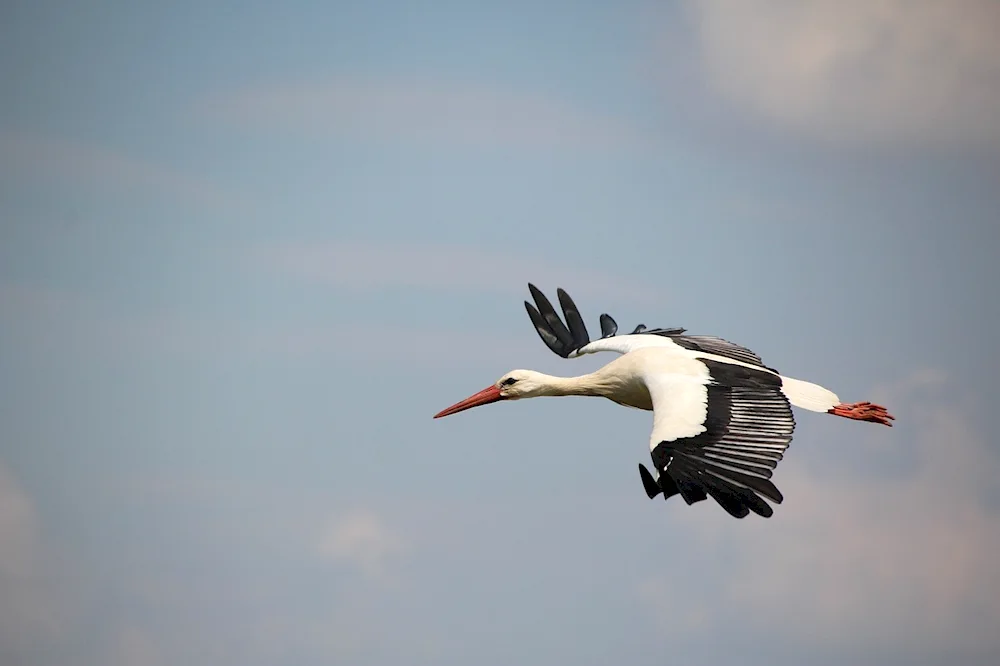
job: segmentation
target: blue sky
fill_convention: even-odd
[[[996,663],[1000,617],[1000,458],[989,416],[996,372],[1000,138],[999,13],[991,1],[756,4],[702,3],[245,3],[7,3],[0,24],[0,635],[0,661],[15,664],[661,664],[665,658],[774,665]],[[649,415],[582,398],[501,404],[433,422],[431,415],[519,366],[562,375],[586,373],[608,358],[563,361],[542,346],[523,311],[527,282],[572,293],[592,330],[607,311],[623,326],[679,326],[743,343],[787,375],[820,382],[847,400],[882,400],[899,419],[893,430],[805,413],[775,479],[786,498],[771,520],[734,521],[713,503],[648,502],[635,466],[648,460]]]

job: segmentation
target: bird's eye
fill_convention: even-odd
[[[512,377],[510,377],[503,381],[501,385],[506,386],[510,386],[516,383],[517,379]]]

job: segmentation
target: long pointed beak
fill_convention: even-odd
[[[475,407],[495,402],[504,399],[497,387],[493,385],[443,410],[434,416],[435,419],[457,413]]]

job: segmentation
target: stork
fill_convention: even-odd
[[[487,388],[435,414],[435,419],[498,401],[547,396],[598,396],[625,406],[653,412],[653,427],[649,442],[653,473],[639,463],[640,480],[650,500],[661,494],[665,500],[679,494],[689,506],[711,497],[734,518],[745,518],[751,511],[765,518],[773,516],[773,509],[763,498],[780,505],[784,498],[770,478],[792,439],[795,422],[791,407],[890,426],[893,418],[884,407],[870,402],[842,403],[835,393],[819,385],[785,376],[764,365],[760,357],[748,349],[718,337],[686,334],[685,328],[647,328],[640,323],[629,335],[617,335],[618,325],[609,314],[600,315],[601,338],[592,342],[575,302],[563,289],[556,289],[565,324],[544,294],[529,282],[534,305],[525,300],[525,308],[538,334],[550,350],[566,359],[607,351],[621,355],[597,370],[577,377],[558,377],[523,369],[511,370]]]

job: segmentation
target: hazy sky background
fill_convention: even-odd
[[[6,666],[351,665],[986,664],[1000,662],[1000,450],[991,416],[996,396],[1000,220],[1000,5],[992,0],[639,3],[36,2],[4,2],[0,17],[0,658]],[[899,419],[893,430],[799,411],[795,441],[774,479],[786,497],[772,519],[731,520],[714,502],[647,501],[635,465],[647,461],[651,415],[584,398],[495,405],[434,422],[431,415],[519,366],[565,375],[588,372],[610,358],[563,361],[540,343],[523,310],[527,282],[572,293],[593,332],[603,311],[623,326],[678,326],[739,341],[786,374],[823,383],[846,400],[882,400]]]

